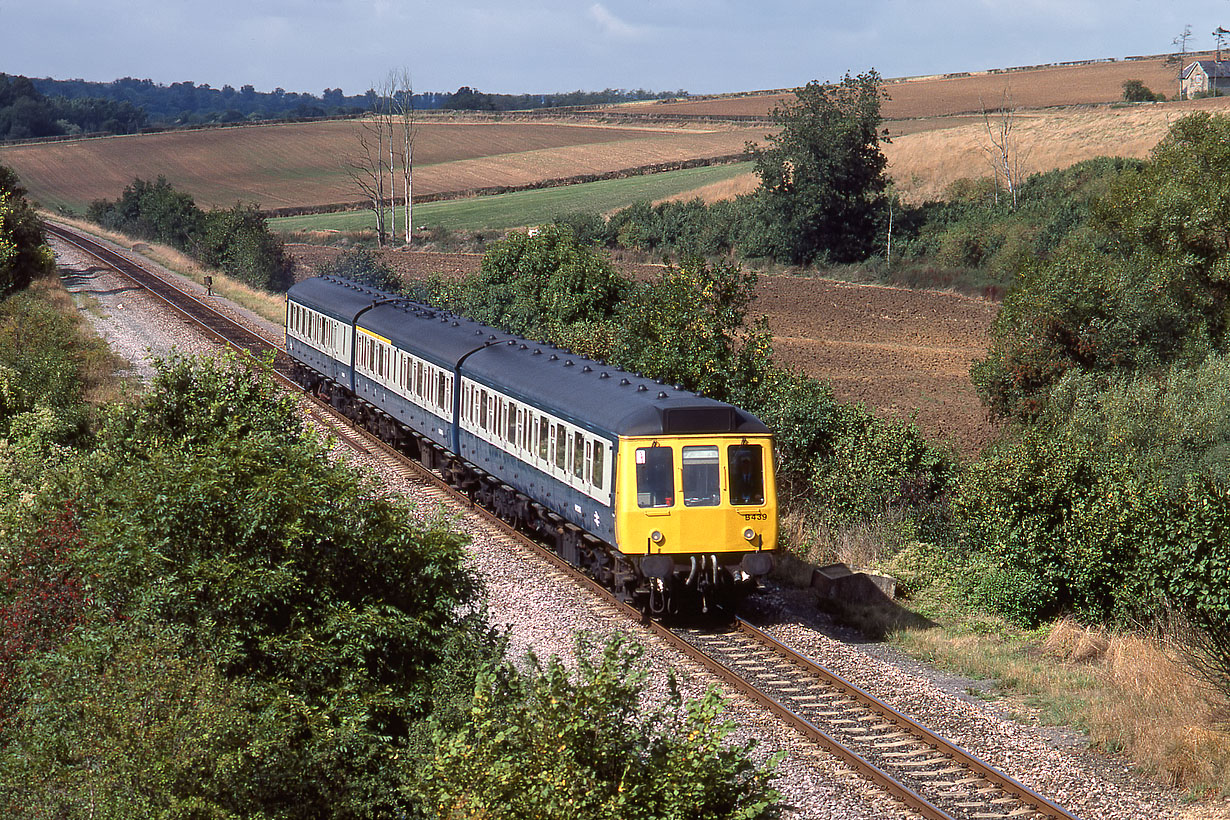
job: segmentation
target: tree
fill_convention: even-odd
[[[1230,320],[1230,246],[1225,227],[1230,218],[1230,119],[1201,112],[1179,120],[1155,148],[1149,164],[1120,172],[1094,206],[1090,231],[1062,248],[1051,261],[1022,270],[1017,288],[1006,298],[993,324],[988,358],[976,364],[971,374],[983,398],[998,416],[1034,417],[1044,408],[1049,391],[1070,370],[1107,373],[1157,369],[1177,362],[1197,363],[1213,351],[1226,351]]]
[[[54,258],[44,239],[41,221],[34,209],[25,198],[25,190],[21,186],[15,173],[0,164],[0,295],[23,288],[30,283],[35,275],[54,270]]]
[[[374,215],[378,244],[385,245],[388,234],[384,210],[386,175],[385,149],[386,145],[385,97],[377,94],[374,89],[369,89],[368,98],[371,106],[367,115],[355,121],[354,131],[356,143],[356,152],[344,161],[344,171],[369,204]]]
[[[413,145],[417,130],[413,91],[409,71],[402,69],[390,72],[377,88],[369,89],[367,96],[369,107],[368,116],[357,121],[355,133],[358,151],[344,163],[347,174],[371,206],[375,216],[378,242],[397,241],[397,177],[401,177],[404,215],[405,243],[410,244],[412,236],[412,181]],[[384,206],[387,198],[390,208],[387,218]]]
[[[1123,82],[1122,86],[1123,90],[1123,100],[1130,102],[1151,102],[1158,101],[1160,96],[1153,92],[1138,79],[1130,79]]]
[[[654,281],[641,284],[621,306],[618,321],[620,331],[612,358],[621,365],[722,400],[732,399],[732,389],[751,389],[763,378],[771,352],[770,333],[761,321],[748,328],[745,319],[754,295],[756,273],[744,271],[737,265],[718,263],[711,265],[694,256],[677,267],[667,265]]]
[[[490,247],[484,256],[481,271],[463,282],[458,300],[461,311],[474,319],[503,327],[534,338],[558,338],[555,334],[572,325],[609,319],[630,286],[599,250],[577,242],[570,229],[556,225],[540,227],[535,233],[515,232]]]
[[[404,68],[393,74],[394,87],[392,111],[397,139],[400,149],[398,160],[403,187],[404,233],[406,246],[412,244],[413,226],[412,177],[413,169],[413,149],[417,131],[417,126],[413,87],[409,72]]]
[[[757,193],[767,249],[774,257],[805,265],[819,256],[838,263],[864,259],[875,244],[888,181],[885,175],[886,160],[880,148],[881,100],[885,98],[879,75],[872,70],[853,78],[847,73],[840,83],[827,85],[814,81],[795,91],[795,99],[773,109],[772,116],[781,131],[767,136],[768,148],[749,143],[746,150],[752,156],[762,185]]]
[[[1018,205],[1018,193],[1024,176],[1022,167],[1027,155],[1020,147],[1013,133],[1015,124],[1015,110],[1009,90],[1005,88],[1001,104],[997,111],[989,113],[984,103],[981,107],[984,123],[990,145],[982,146],[994,174],[996,199],[997,203],[1001,184],[1005,186],[1011,198],[1013,209]],[[992,113],[996,115],[993,120]]]

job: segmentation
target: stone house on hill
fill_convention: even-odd
[[[1180,83],[1180,99],[1191,99],[1201,92],[1213,92],[1230,95],[1230,62],[1209,60],[1199,60],[1191,63],[1183,70]]]

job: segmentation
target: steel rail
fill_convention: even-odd
[[[754,701],[859,772],[864,777],[928,820],[953,820],[957,818],[852,749],[760,687],[662,623],[647,619],[641,611],[619,600],[607,589],[547,548],[474,502],[431,470],[401,452],[315,397],[309,396],[322,421],[338,429],[339,437],[355,450],[364,451],[404,473],[406,468],[455,500],[478,512],[487,524],[549,563],[579,586],[595,593],[604,604],[648,628],[659,638],[711,672],[735,690]],[[804,673],[838,689],[880,717],[1020,802],[1022,807],[1040,817],[1055,820],[1078,820],[1075,816],[1005,774],[944,739],[818,663],[798,653],[739,617],[734,630],[800,668]],[[49,232],[113,267],[139,285],[148,289],[179,313],[203,327],[214,338],[255,358],[272,351],[277,359],[273,370],[279,381],[303,395],[301,387],[289,377],[289,359],[284,350],[124,256],[99,243],[58,226],[47,225]],[[347,428],[361,433],[359,442],[342,431]],[[1020,811],[1002,816],[1020,817]]]

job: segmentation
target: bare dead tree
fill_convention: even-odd
[[[385,244],[387,233],[384,212],[385,191],[384,144],[385,138],[383,125],[376,116],[359,118],[355,124],[356,152],[344,162],[344,169],[348,177],[369,203],[374,214],[379,245]]]
[[[1020,147],[1014,132],[1016,111],[1009,89],[1005,88],[1003,99],[997,109],[989,110],[980,98],[980,104],[989,143],[981,146],[994,173],[996,203],[1002,183],[1011,199],[1013,209],[1017,206],[1019,187],[1024,175],[1024,164],[1029,153]]]
[[[405,238],[405,245],[412,244],[413,221],[412,183],[413,165],[413,149],[417,131],[417,119],[413,95],[413,85],[409,71],[403,68],[397,73],[395,85],[398,92],[394,95],[395,113],[400,150],[400,167],[403,186],[403,198]]]

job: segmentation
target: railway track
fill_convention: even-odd
[[[995,818],[1044,818],[1076,820],[1075,816],[1003,773],[947,741],[816,662],[797,653],[741,618],[725,629],[671,627],[643,619],[640,612],[615,600],[608,591],[547,549],[482,508],[476,508],[491,526],[548,561],[578,584],[596,592],[610,608],[645,624],[661,639],[721,678],[730,688],[755,701],[849,765],[920,816],[933,820],[991,820]],[[290,359],[280,346],[241,325],[204,301],[102,244],[56,225],[47,225],[49,233],[102,261],[150,292],[227,346],[273,362],[273,371],[286,386],[300,389],[290,377]],[[312,400],[312,413],[336,432],[338,439],[353,449],[373,456],[393,471],[473,507],[473,503],[432,472],[374,436],[355,427],[331,406]]]

